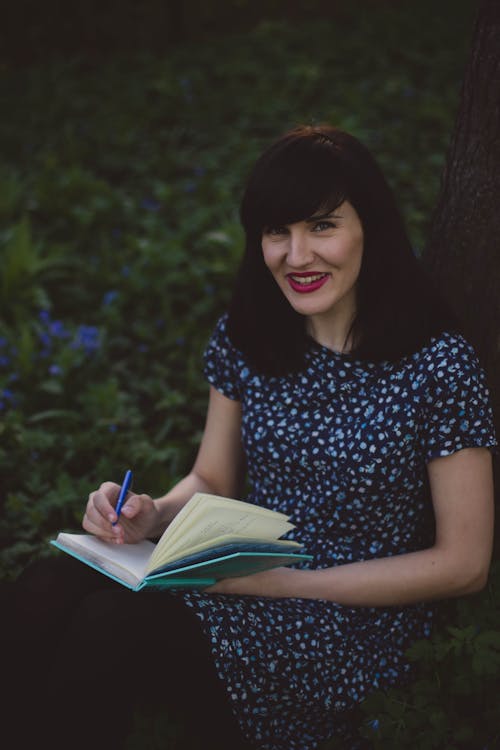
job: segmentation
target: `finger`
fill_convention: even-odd
[[[84,517],[82,524],[87,531],[101,538],[114,538],[121,536],[115,532],[112,527],[112,523],[116,520],[116,514],[112,503],[115,503],[115,497],[119,491],[119,486],[113,483],[108,482],[101,485],[99,489],[90,493],[87,503]]]
[[[116,520],[115,507],[120,489],[119,485],[108,482],[102,484],[98,490],[94,492],[89,496],[89,500],[95,509],[104,517],[111,521]]]
[[[117,526],[113,527],[111,523],[107,522],[99,516],[99,521],[97,524],[87,512],[83,515],[82,524],[84,530],[104,541],[115,543],[122,543],[124,534],[123,530]]]
[[[139,495],[130,492],[127,496],[125,503],[122,509],[122,513],[129,519],[135,518],[144,507],[145,503],[150,500],[149,496],[143,494]]]

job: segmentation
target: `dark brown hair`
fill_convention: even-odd
[[[319,210],[333,210],[347,199],[355,209],[363,226],[364,238],[363,258],[357,288],[357,309],[352,331],[354,346],[351,352],[353,358],[373,361],[396,360],[419,349],[433,336],[445,330],[458,330],[457,320],[437,292],[413,251],[403,220],[391,189],[370,151],[353,136],[331,126],[300,126],[286,133],[272,144],[258,159],[249,177],[241,205],[240,215],[246,238],[245,252],[235,283],[228,319],[228,333],[234,345],[243,352],[258,369],[271,374],[281,374],[302,368],[305,350],[312,344],[306,333],[306,319],[291,307],[264,263],[261,242],[264,228],[286,225],[307,219]]]

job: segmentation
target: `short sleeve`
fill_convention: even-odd
[[[471,447],[485,447],[496,450],[497,443],[489,392],[487,387],[485,374],[479,363],[473,348],[462,336],[448,334],[428,349],[422,363],[426,386],[424,390],[422,417],[422,434],[423,448],[426,460],[451,454],[461,449]]]
[[[205,379],[223,395],[234,400],[241,400],[241,370],[243,366],[242,355],[233,346],[228,337],[226,328],[227,324],[227,314],[225,314],[219,320],[209,340],[203,356]]]

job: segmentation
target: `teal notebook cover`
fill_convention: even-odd
[[[145,588],[152,589],[176,589],[201,588],[212,585],[219,579],[244,575],[248,575],[282,565],[290,565],[296,562],[313,559],[311,555],[300,553],[269,552],[261,551],[249,551],[235,552],[188,564],[184,564],[180,560],[175,568],[150,574],[141,581],[135,585],[129,583],[111,573],[100,565],[80,555],[75,551],[60,544],[55,540],[51,540],[52,545],[133,591],[138,591]]]

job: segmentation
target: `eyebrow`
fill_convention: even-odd
[[[335,209],[332,211],[328,211],[324,213],[320,214],[315,214],[309,218],[305,219],[306,223],[313,223],[319,220],[330,218],[343,218],[340,214],[335,213]]]

